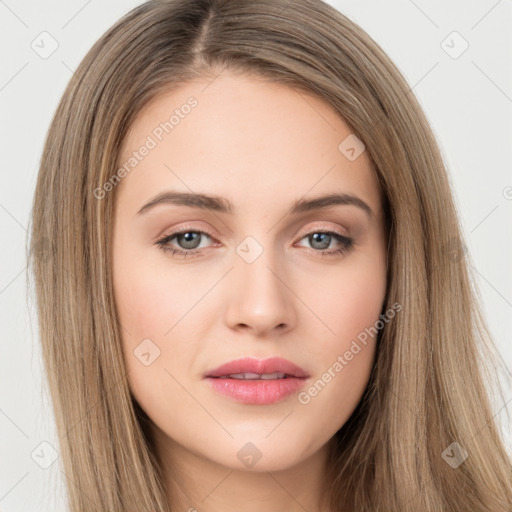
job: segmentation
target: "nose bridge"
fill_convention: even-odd
[[[290,293],[285,284],[286,280],[285,274],[282,270],[282,262],[269,241],[273,238],[269,235],[263,240],[263,236],[259,237],[262,242],[251,236],[247,236],[236,248],[236,254],[234,260],[234,267],[231,276],[233,286],[229,293],[227,319],[232,327],[243,324],[258,331],[266,331],[275,327],[285,325],[289,326],[293,320],[293,303]]]

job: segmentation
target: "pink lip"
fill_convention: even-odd
[[[244,358],[229,362],[205,373],[204,377],[215,391],[232,398],[242,403],[260,405],[274,403],[283,399],[303,387],[306,380],[309,376],[305,370],[283,358],[271,358],[264,360],[259,360],[252,358]],[[286,374],[286,378],[280,379],[274,379],[244,380],[219,377],[239,373],[253,373],[260,374],[282,373]]]
[[[274,357],[263,360],[259,360],[254,358],[243,358],[231,361],[205,373],[204,377],[219,377],[232,374],[243,373],[249,373],[268,374],[277,372],[286,374],[294,377],[305,378],[310,377],[305,370],[285,359],[277,357]]]

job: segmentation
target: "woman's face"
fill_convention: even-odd
[[[386,285],[386,238],[377,182],[363,147],[340,117],[323,101],[283,86],[224,72],[213,81],[193,82],[152,102],[137,118],[126,138],[119,165],[132,164],[116,188],[116,208],[113,246],[115,299],[122,331],[124,353],[132,395],[154,423],[154,430],[172,446],[223,466],[267,471],[288,468],[320,451],[351,415],[366,388],[375,354],[376,335],[368,335],[382,311]],[[293,377],[290,368],[281,365],[229,368],[228,373],[275,373],[267,379],[206,378],[215,368],[237,359],[252,358],[258,361],[276,357],[286,359],[303,370],[305,377]],[[338,200],[317,201],[326,196],[336,196]]]

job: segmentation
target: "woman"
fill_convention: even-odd
[[[424,114],[399,71],[368,35],[336,10],[317,0],[298,1],[152,0],[131,11],[105,34],[87,54],[65,92],[48,133],[34,200],[32,241],[35,248],[50,244],[44,257],[35,249],[33,262],[45,365],[53,396],[71,511],[191,510],[440,511],[504,511],[512,509],[512,472],[486,391],[491,376],[479,353],[494,350],[473,294],[457,218],[442,158]]]

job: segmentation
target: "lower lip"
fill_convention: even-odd
[[[261,379],[257,380],[247,380],[224,378],[216,378],[208,377],[207,379],[214,390],[224,395],[246,404],[263,405],[274,403],[282,400],[297,391],[304,386],[306,378],[295,378],[273,379],[265,380]]]

